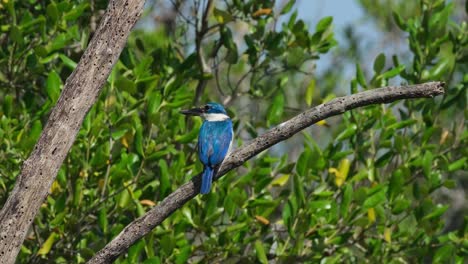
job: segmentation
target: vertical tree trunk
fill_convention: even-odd
[[[74,71],[67,80],[57,104],[53,109],[43,131],[30,156],[24,163],[20,174],[17,178],[15,186],[0,213],[0,263],[14,263],[21,246],[29,228],[41,205],[46,198],[61,165],[73,143],[80,128],[84,117],[96,100],[123,48],[130,31],[142,13],[145,0],[111,0],[96,32]]]

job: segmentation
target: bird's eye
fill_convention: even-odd
[[[209,105],[205,105],[204,108],[204,110],[209,110],[210,108],[210,106]]]

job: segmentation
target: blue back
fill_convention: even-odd
[[[233,134],[232,120],[228,119],[223,121],[204,121],[201,128],[199,132],[198,147],[198,153],[200,159],[203,164],[212,168],[215,166],[220,164],[224,159],[226,155],[232,140]]]

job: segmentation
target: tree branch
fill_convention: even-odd
[[[61,165],[72,145],[81,126],[84,117],[96,100],[112,69],[126,43],[127,38],[133,26],[141,15],[145,0],[111,0],[97,30],[77,66],[66,82],[61,95],[51,113],[38,141],[29,157],[24,163],[20,174],[17,178],[15,186],[0,213],[0,263],[14,263],[21,246],[29,228],[41,205],[46,198],[53,182]]]
[[[201,68],[201,74],[200,79],[196,88],[196,91],[194,99],[194,105],[198,104],[198,102],[207,83],[205,75],[207,74],[211,74],[212,70],[206,61],[202,46],[203,39],[205,35],[208,31],[208,17],[212,10],[214,6],[214,0],[208,0],[204,11],[203,12],[201,22],[200,29],[197,28],[198,24],[196,26],[195,31],[196,35],[195,37],[196,51],[200,68]]]
[[[289,138],[300,131],[323,119],[340,114],[352,109],[373,104],[389,103],[401,99],[407,99],[429,97],[433,97],[444,93],[444,82],[430,82],[422,84],[403,86],[392,86],[370,90],[347,96],[336,98],[326,103],[310,109],[275,127],[250,142],[244,146],[232,152],[226,160],[224,161],[217,174],[216,179],[242,164],[262,151],[276,144]],[[110,263],[140,238],[147,234],[168,217],[176,210],[180,208],[188,201],[195,197],[199,192],[201,179],[199,174],[173,192],[144,215],[127,225],[124,230],[100,251],[88,262],[89,264],[104,263]]]

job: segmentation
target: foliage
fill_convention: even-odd
[[[466,186],[468,132],[466,128],[468,73],[468,30],[466,22],[453,21],[454,3],[419,0],[416,11],[407,8],[404,14],[381,8],[384,15],[370,11],[377,19],[381,16],[391,17],[408,39],[410,60],[398,54],[381,53],[373,62],[358,62],[355,77],[350,82],[349,93],[386,85],[441,80],[448,83],[444,98],[414,100],[354,110],[313,130],[305,130],[302,136],[275,147],[222,178],[208,195],[196,197],[132,247],[116,263],[207,262],[300,261],[329,263],[348,262],[414,262],[425,261],[462,263],[468,247],[466,207],[455,211],[450,194]],[[324,75],[316,74],[314,63],[334,46],[345,45],[334,40],[332,17],[323,17],[312,30],[298,16],[295,1],[286,1],[284,6],[275,5],[274,1],[233,1],[216,1],[213,9],[206,11],[202,1],[174,1],[174,14],[166,24],[175,24],[175,30],[141,25],[134,30],[98,101],[87,115],[76,141],[33,224],[18,258],[18,262],[83,263],[114,237],[131,221],[141,215],[202,169],[195,154],[195,143],[201,120],[187,119],[177,112],[183,107],[190,107],[194,102],[225,101],[235,122],[236,141],[239,145],[312,105],[322,103],[341,93],[333,84],[340,72],[333,67]],[[0,139],[0,203],[5,201],[24,160],[33,147],[67,77],[76,65],[94,31],[106,1],[3,1],[0,6],[0,85]],[[203,12],[208,12],[207,27],[203,28]],[[365,65],[373,65],[372,74],[366,74]],[[457,224],[446,215],[460,218]]]

